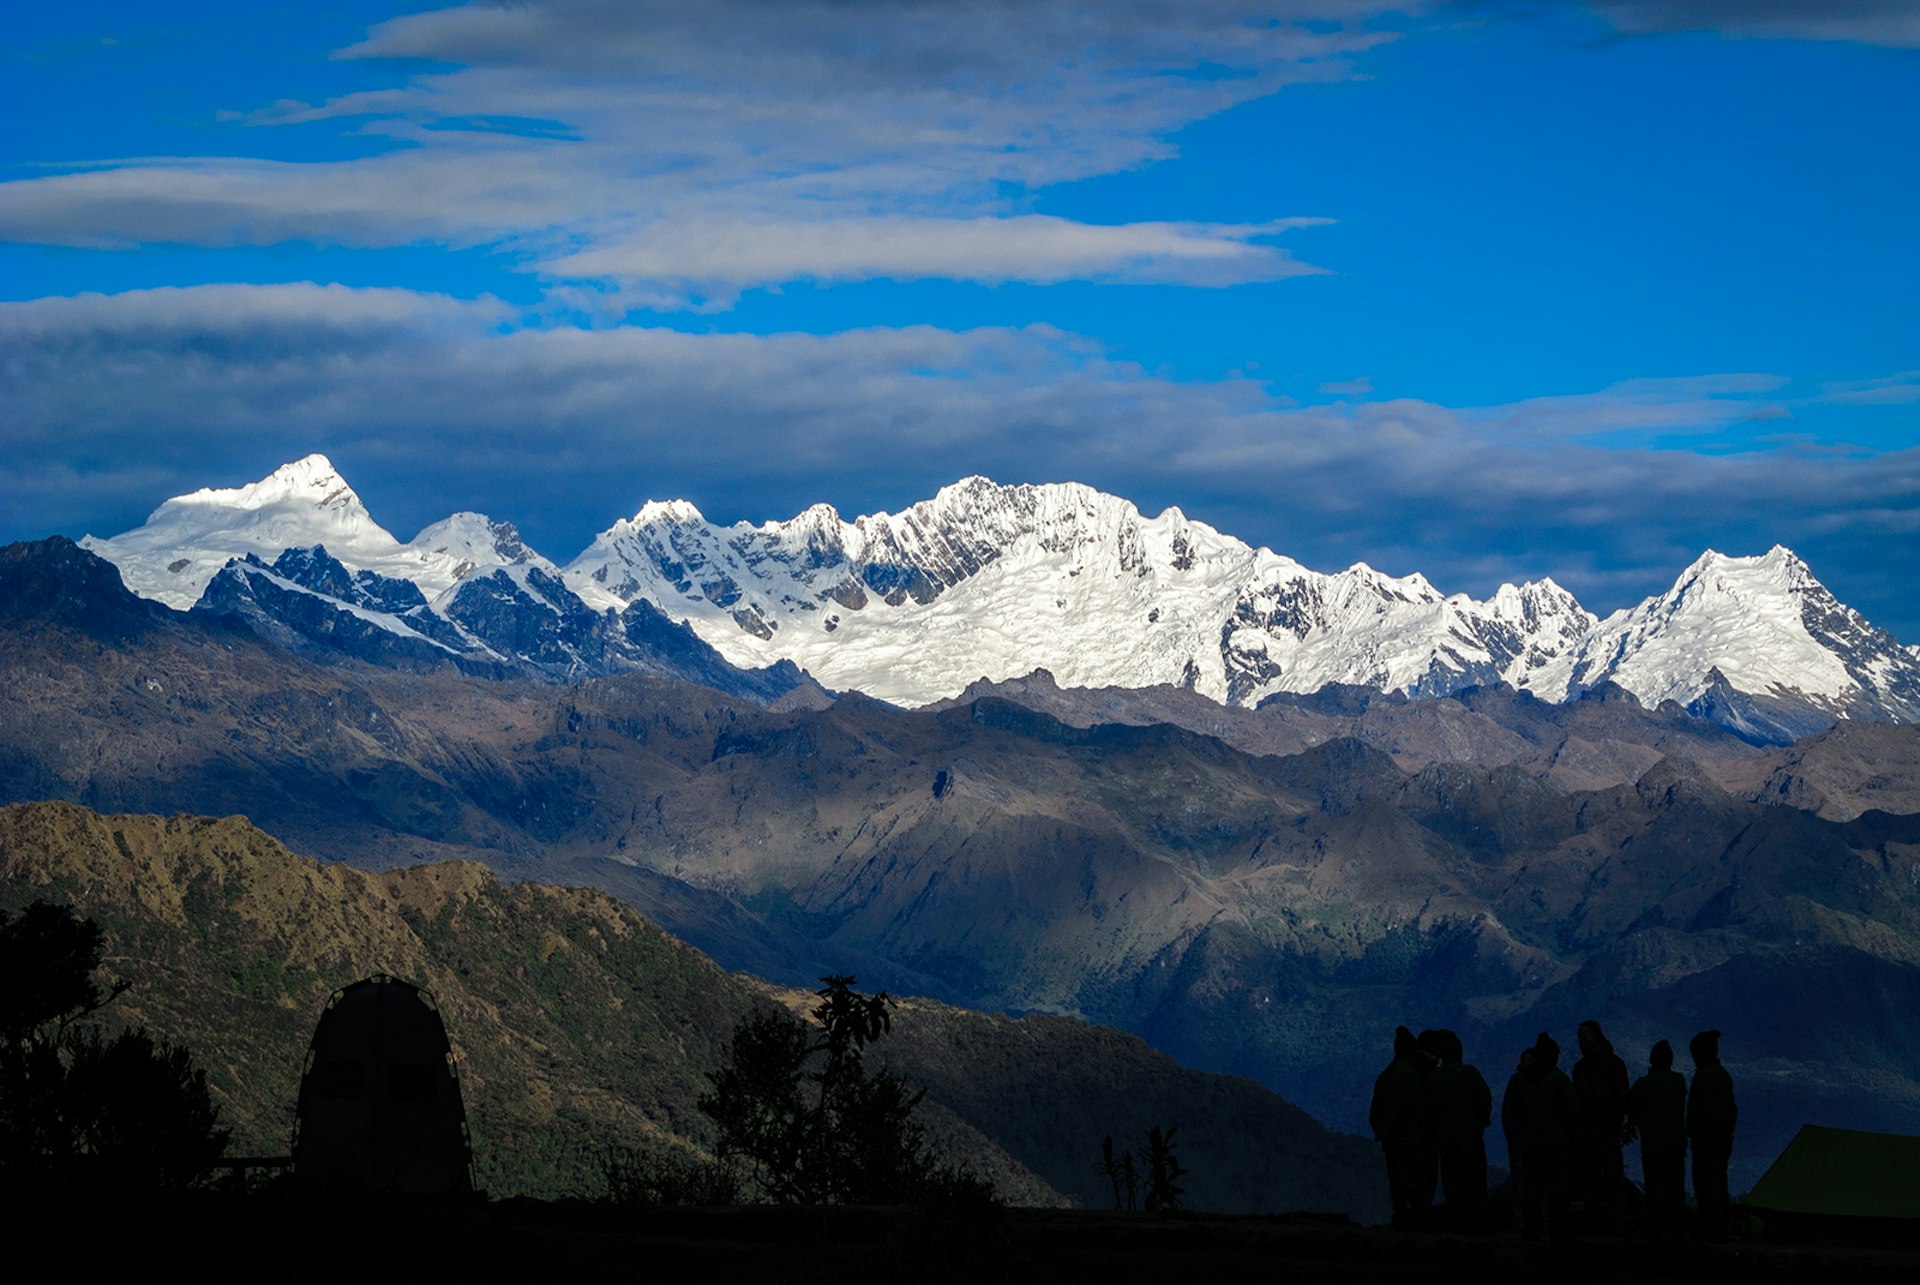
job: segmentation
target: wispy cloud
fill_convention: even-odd
[[[1350,380],[1322,383],[1318,390],[1322,395],[1341,396],[1371,396],[1374,392],[1372,377],[1362,376]]]
[[[590,276],[641,287],[662,302],[789,280],[940,277],[1047,282],[1074,279],[1222,284],[1276,279],[1307,269],[1261,238],[1311,220],[1235,224],[1139,222],[1108,226],[1037,216],[1026,204],[1047,185],[1128,169],[1171,155],[1176,130],[1293,82],[1349,77],[1355,56],[1388,38],[1367,20],[1421,6],[1374,0],[1283,0],[1277,4],[1148,0],[1096,5],[1028,0],[912,0],[867,5],[811,0],[547,0],[510,6],[470,5],[383,22],[339,57],[394,67],[395,85],[314,104],[285,99],[242,115],[262,128],[260,157],[138,160],[0,185],[0,237],[69,245],[128,246],[159,241],[218,246],[304,241],[364,247],[426,242],[500,246],[522,264],[561,277]],[[319,163],[273,160],[272,126],[331,122],[392,146],[365,159]]]
[[[1228,531],[1326,568],[1361,559],[1394,571],[1422,570],[1445,588],[1484,592],[1502,580],[1550,573],[1604,609],[1660,588],[1703,547],[1758,552],[1779,539],[1799,549],[1844,598],[1910,637],[1920,637],[1906,574],[1920,507],[1920,449],[1832,453],[1791,441],[1747,441],[1735,452],[1647,446],[1638,436],[1736,426],[1785,397],[1776,377],[1738,375],[1628,383],[1587,395],[1465,409],[1408,399],[1291,407],[1251,380],[1180,383],[1113,359],[1095,342],[1043,326],[957,331],[917,326],[814,335],[689,334],[649,328],[503,330],[501,306],[389,291],[294,286],[193,288],[0,305],[0,362],[9,386],[8,537],[123,530],[165,496],[203,485],[240,483],[315,448],[332,453],[383,521],[403,535],[460,507],[520,521],[537,547],[562,559],[646,498],[687,497],[723,519],[784,517],[822,498],[853,512],[903,505],[968,472],[1008,481],[1080,480],[1127,495],[1151,511],[1172,502]]]
[[[1744,373],[1699,377],[1625,380],[1593,393],[1528,399],[1500,406],[1473,408],[1465,413],[1477,423],[1517,441],[1558,439],[1614,448],[1710,435],[1735,425],[1792,418],[1789,403],[1778,395],[1790,381],[1786,377],[1772,374]]]
[[[685,223],[628,241],[602,245],[547,263],[544,269],[555,276],[626,279],[669,284],[690,291],[710,282],[945,278],[981,281],[1057,282],[1069,279],[1223,285],[1284,278],[1319,271],[1260,239],[1325,220],[1293,219],[1258,225],[1151,223],[1099,226],[1040,214],[995,218],[842,218],[803,222]]]
[[[1627,34],[1715,31],[1734,36],[1849,41],[1899,47],[1920,47],[1920,8],[1910,0],[1585,0],[1589,7]]]
[[[1902,405],[1920,402],[1920,370],[1902,372],[1869,380],[1835,382],[1824,385],[1821,394],[1815,401],[1846,405]]]

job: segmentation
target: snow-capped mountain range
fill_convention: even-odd
[[[913,706],[954,696],[978,679],[1011,679],[1045,667],[1063,687],[1181,685],[1233,705],[1344,683],[1421,696],[1501,682],[1556,702],[1612,681],[1651,705],[1673,700],[1763,739],[1788,739],[1846,716],[1920,722],[1920,649],[1903,647],[1835,599],[1785,547],[1746,559],[1705,552],[1666,593],[1601,621],[1550,579],[1502,587],[1486,601],[1442,593],[1419,574],[1395,578],[1361,564],[1331,575],[1244,543],[1172,509],[1146,518],[1128,501],[1078,485],[1001,486],[975,476],[901,512],[845,519],[823,504],[784,522],[714,526],[686,501],[652,502],[610,527],[564,570],[526,547],[510,524],[458,513],[403,543],[379,526],[326,458],[315,454],[237,490],[203,490],[165,502],[140,529],[82,544],[118,566],[129,589],[179,609],[232,610],[313,637],[313,611],[352,618],[351,634],[377,630],[410,646],[562,678],[635,667],[621,640],[681,622],[729,663],[749,670],[790,661],[826,685]]]
[[[167,501],[139,528],[108,540],[87,537],[81,545],[118,566],[128,589],[177,609],[241,616],[259,632],[287,644],[347,653],[385,664],[456,664],[478,674],[567,680],[633,670],[665,673],[750,697],[772,700],[804,680],[790,663],[757,672],[731,664],[686,628],[642,602],[612,613],[590,609],[567,586],[561,569],[526,546],[512,524],[462,512],[431,525],[404,545],[379,525],[325,457],[313,454],[242,488],[199,491]]]

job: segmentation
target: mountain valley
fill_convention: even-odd
[[[433,992],[454,1036],[482,1184],[499,1195],[598,1194],[608,1158],[623,1153],[705,1156],[713,1143],[711,1123],[694,1106],[736,1022],[757,1006],[804,1007],[813,997],[725,972],[604,893],[499,882],[477,863],[441,863],[376,875],[299,858],[241,819],[99,815],[64,804],[0,808],[0,906],[15,909],[38,897],[69,903],[107,929],[107,971],[130,984],[109,1015],[194,1049],[242,1155],[284,1155],[306,1041],[331,989],[378,971],[413,979]],[[1245,1080],[1188,1071],[1136,1039],[1079,1022],[1037,1017],[1016,1021],[908,1000],[876,1054],[930,1092],[921,1117],[944,1154],[985,1174],[1018,1203],[1104,1205],[1109,1196],[1092,1163],[1107,1132],[1128,1140],[1169,1118],[1180,1118],[1193,1198],[1211,1210],[1347,1209],[1367,1218],[1382,1208],[1368,1142],[1327,1132],[1296,1108]]]
[[[1743,1096],[1742,1164],[1763,1165],[1800,1121],[1920,1129],[1920,1046],[1903,1016],[1920,996],[1920,820],[1910,807],[1920,728],[1850,723],[1779,749],[1756,745],[1720,725],[1606,685],[1559,705],[1500,688],[1420,699],[1347,687],[1237,709],[1182,689],[1066,690],[1039,674],[911,712],[856,695],[761,704],[658,674],[634,673],[564,685],[289,651],[231,617],[173,610],[126,593],[105,562],[53,540],[0,555],[0,775],[14,800],[63,798],[105,812],[241,813],[293,848],[377,870],[476,857],[509,878],[604,887],[721,962],[794,985],[843,969],[876,986],[988,1010],[1075,1015],[1136,1032],[1189,1065],[1254,1077],[1338,1128],[1363,1128],[1366,1091],[1395,1024],[1455,1027],[1496,1085],[1513,1049],[1595,1015],[1628,1051],[1718,1025]]]

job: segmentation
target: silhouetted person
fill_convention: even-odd
[[[1576,1033],[1582,1056],[1573,1069],[1572,1079],[1579,1105],[1579,1121],[1575,1143],[1576,1181],[1591,1230],[1604,1233],[1617,1231],[1616,1213],[1624,1183],[1622,1128],[1626,1114],[1629,1085],[1625,1063],[1615,1052],[1596,1020],[1582,1021]]]
[[[1511,1192],[1517,1209],[1524,1186],[1523,1182],[1524,1152],[1519,1139],[1518,1125],[1521,1097],[1519,1087],[1532,1063],[1534,1051],[1531,1045],[1521,1051],[1514,1072],[1509,1078],[1502,1098],[1501,1119],[1507,1150]]]
[[[1685,1077],[1672,1069],[1673,1053],[1670,1044],[1663,1039],[1654,1045],[1649,1056],[1649,1071],[1634,1082],[1629,1091],[1627,1112],[1629,1122],[1638,1135],[1641,1151],[1649,1233],[1655,1240],[1680,1240],[1685,1207],[1685,1163],[1687,1144]]]
[[[1690,1042],[1690,1051],[1695,1068],[1686,1108],[1687,1132],[1692,1149],[1694,1193],[1699,1210],[1701,1237],[1712,1242],[1728,1238],[1729,1193],[1728,1188],[1728,1167],[1737,1118],[1737,1108],[1731,1078],[1719,1060],[1719,1030],[1697,1033]]]
[[[1491,1120],[1492,1099],[1489,1086],[1477,1068],[1464,1064],[1462,1043],[1453,1031],[1438,1031],[1432,1041],[1436,1062],[1426,1081],[1439,1174],[1444,1187],[1448,1224],[1454,1232],[1480,1228],[1487,1194],[1487,1167],[1484,1134]]]
[[[1440,1059],[1441,1050],[1445,1047],[1446,1032],[1434,1029],[1420,1031],[1416,1041],[1417,1061],[1423,1076],[1427,1081],[1427,1141],[1422,1162],[1421,1186],[1415,1196],[1423,1208],[1430,1210],[1438,1197],[1440,1181],[1440,1170],[1434,1126],[1434,1104],[1432,1094],[1431,1077]]]
[[[1383,1151],[1393,1212],[1392,1225],[1404,1231],[1422,1226],[1431,1204],[1432,1190],[1430,1151],[1430,1125],[1424,1069],[1414,1036],[1404,1025],[1395,1029],[1393,1060],[1375,1080],[1368,1121]]]
[[[1538,1239],[1543,1229],[1556,1240],[1566,1239],[1571,1158],[1578,1121],[1578,1103],[1571,1080],[1558,1068],[1559,1046],[1546,1032],[1539,1033],[1531,1061],[1516,1077],[1516,1132],[1522,1154],[1522,1230],[1528,1239]]]

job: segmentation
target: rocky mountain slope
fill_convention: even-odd
[[[1442,691],[1505,680],[1521,686],[1533,663],[1566,647],[1593,623],[1568,594],[1550,582],[1509,589],[1489,604],[1445,597],[1418,575],[1397,580],[1362,565],[1331,577],[1228,537],[1174,509],[1148,520],[1124,500],[1075,485],[1005,487],[972,477],[903,512],[844,520],[820,505],[787,522],[716,529],[685,503],[651,504],[603,534],[568,569],[569,581],[591,600],[622,604],[642,597],[687,620],[738,663],[774,653],[794,660],[827,683],[911,705],[954,692],[976,677],[1007,678],[1044,666],[1069,686],[1184,685],[1228,703],[1249,703],[1278,690],[1309,691],[1336,681],[1395,690]]]
[[[567,680],[622,671],[670,674],[762,701],[771,701],[806,681],[790,663],[772,662],[758,673],[734,668],[693,634],[646,603],[606,612],[590,609],[565,585],[560,569],[524,545],[513,525],[464,512],[431,525],[404,546],[376,522],[324,457],[315,455],[283,467],[259,482],[229,490],[204,490],[167,501],[137,531],[82,544],[116,563],[125,582],[142,596],[172,607],[241,619],[262,636],[307,651],[411,667],[453,666],[477,675]]]
[[[53,546],[0,558],[0,775],[13,799],[65,798],[104,810],[243,812],[297,848],[374,867],[469,855],[513,876],[603,886],[728,965],[800,984],[836,967],[889,987],[975,1006],[1080,1015],[1136,1032],[1191,1064],[1254,1076],[1343,1128],[1362,1126],[1366,1091],[1394,1024],[1454,1026],[1493,1077],[1535,1031],[1600,1018],[1632,1057],[1654,1040],[1721,1026],[1752,1126],[1745,1161],[1762,1163],[1801,1121],[1920,1129],[1920,1046],[1903,1014],[1920,1005],[1920,831],[1901,764],[1920,754],[1920,728],[1854,726],[1765,753],[1720,728],[1607,687],[1562,706],[1499,690],[1415,702],[1351,688],[1231,710],[1186,691],[1068,693],[1037,680],[940,709],[905,711],[853,695],[825,707],[772,710],[668,679],[633,674],[565,687],[305,660],[217,617],[174,612],[126,593],[98,562],[87,594],[81,550]],[[1157,709],[1197,722],[1209,708],[1223,721],[1214,732],[1167,725]]]
[[[526,547],[509,524],[459,513],[402,544],[378,525],[324,456],[310,456],[248,486],[169,499],[140,529],[84,544],[117,565],[134,591],[170,605],[238,614],[279,637],[386,659],[439,660],[563,679],[663,666],[648,644],[683,623],[665,663],[699,651],[713,684],[718,656],[747,670],[797,665],[825,684],[912,706],[952,697],[976,680],[1007,681],[1043,668],[1067,688],[1182,686],[1232,706],[1344,684],[1425,697],[1501,683],[1557,703],[1611,681],[1652,707],[1670,701],[1761,742],[1785,743],[1842,719],[1920,721],[1920,658],[1837,601],[1787,549],[1748,559],[1705,553],[1666,594],[1600,622],[1551,579],[1503,587],[1484,602],[1442,593],[1418,574],[1395,578],[1363,565],[1325,575],[1169,510],[1150,519],[1121,499],[1079,485],[1005,486],[970,477],[903,511],[845,519],[821,504],[786,522],[716,527],[685,501],[651,502],[604,532],[563,571]],[[743,694],[771,700],[799,679],[778,667]]]
[[[377,875],[297,857],[240,818],[103,816],[60,803],[0,808],[0,904],[13,909],[39,897],[72,905],[107,929],[108,970],[131,984],[113,1015],[194,1047],[243,1154],[283,1154],[307,1038],[332,989],[381,970],[432,990],[455,1039],[482,1180],[496,1195],[596,1190],[610,1147],[702,1155],[713,1135],[695,1104],[735,1022],[757,1004],[804,1005],[810,998],[725,972],[614,899],[593,891],[500,883],[477,863],[429,865]],[[1055,1018],[995,1018],[916,1000],[904,1002],[877,1053],[930,1089],[925,1121],[948,1153],[991,1174],[1016,1200],[1104,1204],[1104,1181],[1091,1169],[1104,1133],[1126,1137],[1177,1120],[1195,1206],[1230,1211],[1343,1208],[1371,1220],[1381,1208],[1372,1144],[1334,1134],[1252,1082],[1185,1070],[1133,1037]]]

